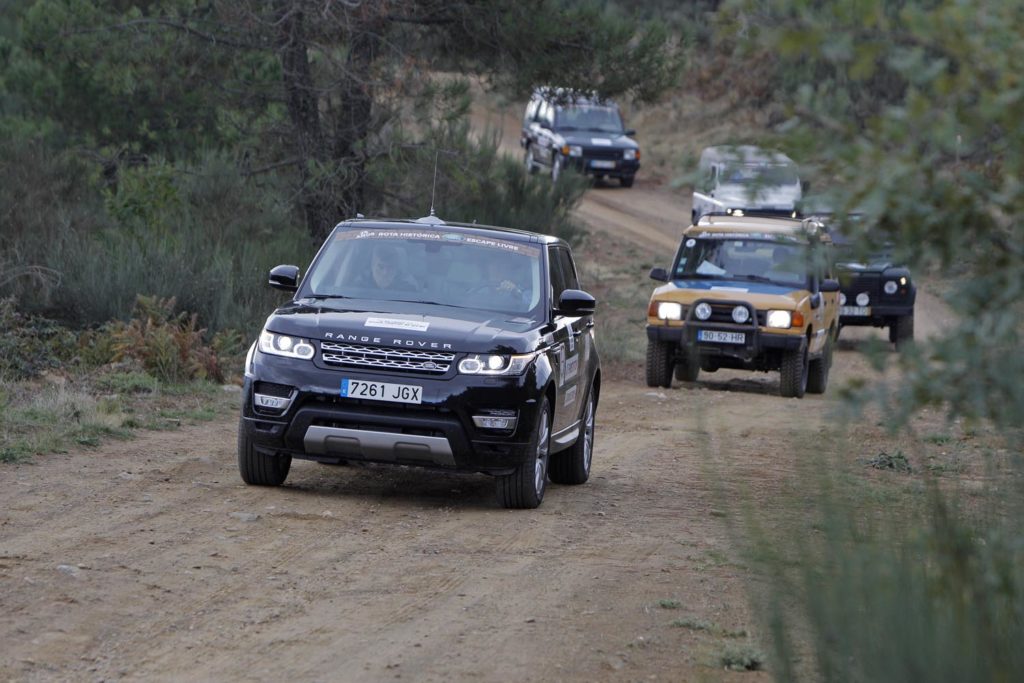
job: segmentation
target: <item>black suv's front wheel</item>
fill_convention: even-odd
[[[588,395],[583,415],[580,433],[575,443],[569,448],[551,456],[549,474],[551,481],[560,484],[576,485],[585,483],[589,477],[592,459],[595,426],[596,398],[592,389]]]
[[[258,451],[254,448],[244,420],[240,418],[238,433],[238,464],[240,475],[244,482],[251,485],[278,486],[284,482],[289,472],[292,458],[284,455],[267,455]]]
[[[525,462],[516,467],[512,473],[498,476],[496,483],[497,496],[501,505],[506,508],[530,509],[538,507],[542,501],[545,493],[549,462],[551,413],[547,397],[542,400],[531,445],[531,457]]]

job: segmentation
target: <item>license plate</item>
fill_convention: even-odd
[[[591,160],[591,168],[602,169],[615,169],[615,161],[605,160]]]
[[[853,306],[840,306],[840,316],[847,316],[866,317],[871,315],[871,307]]]
[[[745,344],[745,334],[743,333],[706,330],[699,330],[697,336],[698,341],[733,344]]]
[[[366,381],[350,379],[341,379],[340,395],[344,397],[416,404],[421,404],[422,387],[414,385],[408,385]]]

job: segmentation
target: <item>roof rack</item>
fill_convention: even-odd
[[[747,217],[776,219],[793,220],[798,218],[788,213],[783,213],[776,211],[771,211],[752,209],[746,209],[738,208],[725,211],[714,211],[700,214],[697,219],[698,224],[703,217],[728,217],[732,218]],[[794,211],[791,213],[798,213]]]

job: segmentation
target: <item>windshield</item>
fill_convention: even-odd
[[[585,104],[558,107],[555,127],[559,129],[572,129],[621,134],[623,130],[621,118],[616,107]]]
[[[721,184],[726,185],[757,186],[787,186],[799,184],[799,179],[794,166],[786,164],[758,163],[729,164],[722,170]]]
[[[331,237],[304,280],[298,297],[349,298],[389,301],[408,301],[455,307],[474,308],[535,318],[541,314],[542,273],[541,249],[534,245],[488,237],[414,227],[407,229],[352,229],[338,231]]]
[[[798,242],[784,242],[761,239],[733,239],[727,236],[723,238],[701,239],[690,238],[685,241],[680,252],[674,275],[674,279],[733,279],[771,282],[788,286],[806,287],[808,282],[810,258],[808,245]]]

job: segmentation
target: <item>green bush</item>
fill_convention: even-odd
[[[777,554],[769,564],[776,579],[771,584],[771,602],[763,613],[770,615],[776,659],[773,669],[780,681],[809,679],[854,683],[918,681],[961,683],[1017,680],[1024,664],[1024,551],[1019,528],[1001,514],[972,515],[954,508],[949,495],[933,490],[927,503],[918,511],[899,509],[888,515],[871,514],[872,522],[865,522],[865,506],[833,492],[831,499],[818,498],[820,533],[806,535],[810,543],[785,558]],[[785,539],[776,539],[781,547],[787,547]],[[805,658],[808,645],[812,654],[810,661]],[[789,569],[795,559],[799,569]]]
[[[0,299],[0,381],[11,381],[31,378],[47,370],[56,369],[74,358],[77,348],[77,334],[54,321],[42,317],[25,315],[17,312],[14,298]]]

